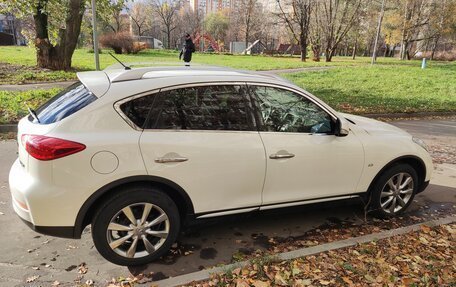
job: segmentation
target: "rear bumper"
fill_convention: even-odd
[[[70,238],[75,239],[81,237],[75,237],[74,234],[74,227],[70,227],[48,226],[36,226],[32,223],[20,217],[24,223],[36,232],[46,235],[48,235],[57,237]]]
[[[33,178],[25,170],[17,159],[11,169],[9,177],[9,182],[12,199],[12,205],[15,212],[31,229],[42,234],[68,238],[81,238],[74,235],[74,226],[62,224],[61,218],[66,216],[63,212],[59,212],[57,202],[52,202],[52,197],[47,194],[51,193],[56,194],[57,192]],[[64,203],[60,204],[65,207]]]

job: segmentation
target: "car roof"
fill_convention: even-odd
[[[103,96],[108,90],[111,83],[125,82],[146,79],[153,79],[199,77],[203,78],[208,77],[221,77],[225,80],[244,78],[251,80],[279,80],[287,83],[287,81],[273,74],[259,72],[239,70],[224,67],[212,66],[200,66],[167,66],[149,67],[133,68],[129,70],[123,69],[108,69],[101,71],[79,72],[77,75],[80,81],[93,93],[99,97]]]

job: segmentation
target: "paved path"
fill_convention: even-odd
[[[156,281],[168,276],[175,276],[192,272],[221,263],[228,263],[234,255],[254,249],[264,249],[267,245],[270,237],[299,236],[312,229],[334,221],[356,220],[363,217],[362,208],[355,202],[341,202],[330,204],[319,204],[212,219],[199,222],[180,235],[179,242],[180,253],[149,265],[136,268],[129,268],[113,265],[102,258],[94,248],[91,237],[90,231],[85,232],[80,240],[63,239],[41,235],[31,230],[13,213],[8,185],[8,174],[10,166],[16,158],[17,145],[15,141],[0,141],[0,286],[24,286],[26,278],[36,275],[41,276],[32,284],[46,286],[50,286],[54,280],[73,286],[73,281],[79,277],[77,265],[85,262],[89,272],[83,276],[82,283],[89,279],[93,280],[100,284],[114,278],[131,276],[130,272],[134,274],[154,272]],[[410,209],[409,214],[419,215],[423,208],[438,209],[456,204],[456,181],[455,176],[456,164],[438,165],[430,185],[426,192],[419,194]],[[456,147],[455,120],[419,120],[415,121],[401,121],[393,124],[401,127],[433,144],[448,144]]]
[[[0,91],[25,91],[39,89],[63,88],[64,88],[74,83],[76,81],[66,81],[64,82],[60,82],[40,83],[29,84],[11,85],[0,85]]]
[[[336,67],[334,66],[325,66],[321,67],[305,67],[301,68],[285,69],[270,70],[260,71],[256,71],[260,73],[273,74],[283,74],[287,73],[306,72],[311,72],[322,71],[332,69]]]

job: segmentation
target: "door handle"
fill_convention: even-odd
[[[157,163],[172,163],[183,162],[188,161],[188,158],[182,157],[159,157],[161,158],[156,158],[155,161]]]
[[[295,157],[295,155],[291,153],[280,151],[280,152],[273,154],[272,154],[268,157],[271,159],[282,159],[291,158]]]

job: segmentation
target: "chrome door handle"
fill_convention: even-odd
[[[295,157],[295,155],[291,153],[275,153],[277,154],[272,154],[268,157],[271,159],[282,159],[291,158]]]
[[[188,158],[182,157],[159,157],[161,158],[156,158],[155,161],[157,163],[170,163],[183,162],[188,161]]]

